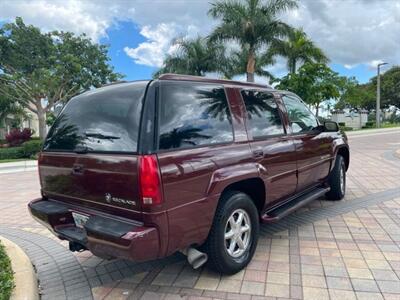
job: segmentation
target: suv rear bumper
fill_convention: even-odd
[[[160,250],[159,234],[157,228],[153,227],[148,227],[132,223],[128,220],[123,220],[100,214],[93,213],[93,211],[87,212],[83,209],[77,210],[63,203],[57,201],[41,199],[37,199],[30,202],[28,206],[31,214],[36,220],[45,226],[57,236],[61,239],[80,244],[97,256],[107,258],[118,257],[138,261],[143,261],[159,258]],[[83,228],[76,226],[72,215],[72,211],[82,214],[87,215],[88,219]]]

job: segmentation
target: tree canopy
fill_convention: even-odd
[[[277,88],[294,92],[304,100],[308,104],[315,107],[317,117],[320,105],[323,101],[335,99],[339,98],[344,85],[344,78],[339,75],[324,64],[306,63],[300,67],[297,73],[290,73],[278,81]]]
[[[269,55],[279,55],[287,59],[287,64],[289,72],[295,73],[299,63],[311,62],[320,63],[324,63],[326,64],[329,60],[322,50],[315,45],[313,41],[307,37],[306,33],[301,29],[296,29],[289,31],[287,38],[282,40],[278,39],[274,40],[269,51]]]
[[[238,43],[242,49],[246,49],[247,53],[247,63],[246,67],[247,81],[253,82],[256,66],[256,58],[264,48],[268,48],[275,40],[286,37],[292,28],[278,18],[279,14],[289,9],[297,7],[297,1],[293,0],[270,0],[266,1],[258,0],[232,1],[223,0],[212,3],[208,14],[214,18],[222,21],[214,30],[209,37],[211,41],[232,41]]]
[[[163,66],[154,75],[154,77],[158,77],[161,73],[175,73],[191,75],[203,76],[208,72],[215,72],[219,71],[224,72],[224,68],[227,64],[225,53],[225,48],[223,44],[211,43],[206,38],[200,37],[192,39],[176,39],[172,44],[176,46],[176,50],[165,58]]]
[[[355,78],[350,78],[345,81],[344,92],[341,96],[335,107],[339,109],[347,108],[356,109],[363,109],[372,110],[376,109],[377,76],[373,76],[370,81],[364,84],[360,84]],[[400,66],[394,66],[381,75],[381,108],[385,109],[394,106],[400,109]]]
[[[48,33],[43,33],[37,28],[31,25],[26,26],[21,18],[16,18],[15,22],[4,24],[0,29],[0,82],[0,92],[3,96],[28,109],[39,116],[39,134],[42,139],[46,133],[45,118],[46,114],[56,103],[68,101],[72,96],[92,87],[98,87],[106,83],[120,79],[121,75],[114,73],[112,68],[109,64],[109,59],[107,55],[108,46],[95,44],[84,35],[76,36],[72,33],[55,31]]]

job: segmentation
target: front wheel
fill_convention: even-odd
[[[345,195],[346,185],[346,169],[345,162],[344,158],[340,155],[338,155],[336,159],[335,165],[329,177],[328,182],[330,187],[330,191],[326,194],[326,198],[329,200],[339,200],[343,199]]]
[[[223,195],[219,202],[208,238],[205,245],[205,249],[209,257],[209,261],[210,267],[219,272],[226,274],[233,274],[241,270],[249,263],[253,256],[257,245],[259,228],[259,223],[258,212],[251,198],[246,194],[239,192],[231,191]]]

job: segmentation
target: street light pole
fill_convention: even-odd
[[[384,63],[379,63],[377,66],[377,92],[376,109],[376,127],[379,128],[380,126],[380,66],[386,65],[388,63],[382,62]]]

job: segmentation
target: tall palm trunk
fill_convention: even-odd
[[[250,47],[248,55],[247,70],[246,68],[247,76],[247,82],[254,82],[255,63],[255,52],[253,47]]]
[[[296,72],[296,59],[294,58],[293,57],[290,61],[290,67],[289,65],[290,71],[291,74],[295,74]]]

